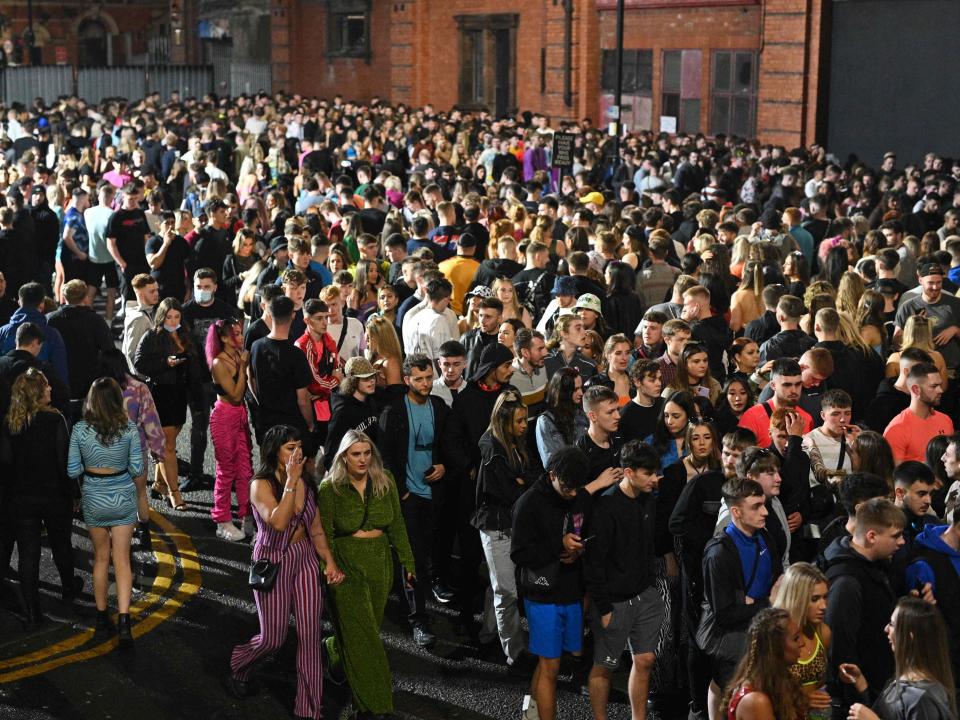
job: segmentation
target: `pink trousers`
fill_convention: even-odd
[[[218,398],[210,415],[210,429],[214,450],[216,465],[213,508],[211,514],[213,521],[218,523],[231,521],[231,490],[236,492],[239,518],[243,519],[250,514],[250,483],[252,476],[251,453],[252,449],[247,411],[244,405],[234,406]]]
[[[294,713],[299,716],[317,719],[322,717],[323,681],[320,650],[322,601],[319,580],[319,562],[313,547],[307,538],[290,546],[286,553],[277,552],[259,553],[255,550],[254,558],[267,557],[275,562],[280,559],[280,567],[274,587],[268,592],[254,592],[261,631],[249,641],[234,648],[230,661],[232,675],[244,682],[249,679],[257,661],[281,648],[287,636],[291,609],[295,615],[297,639],[297,688]]]

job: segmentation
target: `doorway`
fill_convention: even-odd
[[[464,15],[455,17],[460,33],[460,63],[459,106],[469,109],[488,109],[499,117],[512,114],[516,109],[516,32],[520,16],[513,14],[497,14],[493,15]]]
[[[109,54],[108,49],[108,32],[106,27],[100,20],[89,18],[82,21],[78,29],[78,64],[82,67],[102,67],[108,65]]]

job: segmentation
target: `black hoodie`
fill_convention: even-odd
[[[471,284],[471,288],[481,285],[491,287],[493,282],[499,278],[511,278],[524,270],[524,266],[516,261],[505,258],[496,258],[492,259],[483,260],[477,269]]]
[[[884,378],[879,384],[874,397],[868,406],[862,418],[871,430],[883,433],[891,420],[910,405],[910,394],[897,389],[895,385],[898,377]]]
[[[826,571],[830,584],[825,621],[833,633],[829,657],[828,687],[831,697],[842,702],[844,717],[851,703],[860,702],[854,686],[839,680],[839,665],[845,662],[858,665],[867,681],[871,695],[878,696],[894,672],[894,658],[884,630],[898,599],[890,585],[885,562],[868,560],[851,546],[851,537],[836,539],[825,551]]]
[[[346,395],[336,390],[330,395],[331,417],[325,444],[323,460],[325,467],[329,470],[338,449],[341,441],[349,430],[357,430],[367,434],[375,444],[378,438],[378,412],[372,397],[368,397],[363,401],[357,400],[353,394]]]

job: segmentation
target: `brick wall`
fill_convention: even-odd
[[[700,127],[706,133],[709,125],[712,50],[726,50],[733,49],[756,50],[760,48],[760,9],[757,5],[735,6],[628,9],[624,21],[624,49],[653,49],[653,89],[652,106],[653,130],[659,130],[659,118],[661,114],[661,83],[663,68],[663,51],[700,49],[702,53]],[[616,12],[611,10],[601,10],[600,14],[600,49],[612,49],[616,47]],[[599,96],[588,115],[598,116]],[[598,87],[600,74],[598,50],[597,68],[594,74]]]

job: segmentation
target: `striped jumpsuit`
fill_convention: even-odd
[[[320,648],[322,607],[319,576],[319,560],[308,535],[294,544],[288,543],[301,522],[308,531],[318,509],[312,493],[308,491],[303,510],[294,515],[285,532],[278,532],[262,519],[259,512],[252,512],[258,529],[252,560],[267,559],[280,564],[277,580],[269,592],[253,592],[259,616],[260,632],[249,641],[234,648],[231,659],[231,673],[239,680],[247,682],[257,661],[281,648],[287,636],[291,608],[296,618],[297,646],[297,691],[294,709],[295,715],[318,719],[322,717],[322,699],[323,685]]]

